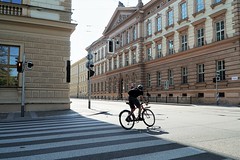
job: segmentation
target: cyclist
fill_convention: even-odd
[[[133,88],[128,92],[129,96],[129,103],[131,110],[130,114],[127,118],[126,120],[129,121],[131,121],[131,116],[132,114],[135,119],[133,112],[135,111],[136,107],[139,109],[137,120],[143,120],[143,118],[141,116],[141,112],[142,108],[140,103],[138,99],[139,96],[141,101],[144,99],[145,101],[145,97],[143,97],[143,86],[141,85],[139,85],[135,88]]]

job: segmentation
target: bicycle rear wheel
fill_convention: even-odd
[[[129,130],[133,128],[135,122],[134,121],[132,116],[129,117],[131,118],[127,117],[130,115],[130,111],[126,110],[123,110],[119,115],[119,121],[121,125],[124,129]]]
[[[155,116],[153,112],[149,109],[145,109],[142,114],[143,120],[145,124],[149,127],[152,127],[155,123]]]

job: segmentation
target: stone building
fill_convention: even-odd
[[[70,108],[69,88],[67,66],[70,66],[70,36],[77,24],[71,24],[71,0],[50,0],[46,1],[38,0],[0,0],[0,112],[9,112],[21,110],[22,80],[23,73],[18,73],[17,70],[16,61],[23,61],[25,56],[26,62],[32,61],[34,65],[30,71],[26,66],[25,68],[25,111],[53,110],[66,109]]]
[[[82,58],[82,59],[78,61],[73,64],[72,63],[71,70],[71,75],[70,92],[70,97],[79,98],[84,98],[88,96],[88,86],[87,75],[87,71],[86,64],[87,60],[86,58]]]
[[[117,99],[126,98],[129,88],[138,84],[143,84],[145,90],[151,94],[152,100],[179,102],[190,101],[189,103],[202,103],[213,104],[217,102],[223,104],[238,105],[240,102],[240,18],[240,6],[238,0],[152,0],[148,3],[143,5],[141,0],[139,0],[136,7],[126,7],[120,3],[113,14],[103,33],[103,36],[96,40],[92,45],[88,46],[86,50],[94,55],[95,75],[92,79],[92,96],[96,98]],[[214,78],[218,80],[216,84]]]

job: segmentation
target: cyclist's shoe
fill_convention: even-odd
[[[138,116],[136,120],[138,121],[142,121],[144,119],[142,117]]]
[[[130,116],[129,115],[126,119],[127,122],[131,122],[132,121]]]

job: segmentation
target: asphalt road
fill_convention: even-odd
[[[134,126],[133,130],[141,132],[145,132],[154,136],[182,144],[194,147],[230,157],[236,159],[240,159],[240,107],[234,107],[191,105],[157,104],[148,104],[151,106],[151,110],[156,114],[156,122],[153,128],[147,129],[144,123],[140,122]],[[118,115],[123,109],[127,109],[129,108],[124,101],[111,101],[91,100],[91,110],[94,114],[90,113],[88,107],[88,100],[72,99],[72,109],[88,117],[114,124],[119,125]]]

